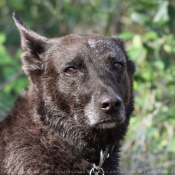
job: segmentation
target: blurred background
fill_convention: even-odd
[[[123,174],[135,174],[140,173],[151,174],[175,174],[175,79],[175,0],[85,0],[23,0],[1,0],[0,3],[0,120],[2,120],[9,112],[14,103],[15,97],[22,89],[26,89],[28,85],[28,80],[21,70],[20,54],[21,54],[19,34],[11,17],[13,10],[17,12],[27,26],[38,33],[47,37],[57,37],[73,33],[98,33],[104,36],[120,36],[125,42],[129,57],[136,63],[136,71],[134,80],[135,100],[135,111],[132,115],[129,130],[122,148],[121,170],[123,170]]]

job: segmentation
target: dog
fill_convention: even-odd
[[[72,34],[58,38],[49,39],[39,35],[25,26],[16,13],[14,11],[13,18],[20,33],[22,53],[21,57],[22,63],[22,68],[29,80],[30,84],[27,91],[22,91],[16,100],[14,107],[10,113],[0,124],[0,172],[5,175],[36,174],[119,174],[119,163],[121,142],[124,138],[129,124],[130,116],[134,109],[133,84],[133,76],[135,69],[134,63],[130,61],[125,50],[123,41],[117,37],[109,38],[101,36],[97,34]]]

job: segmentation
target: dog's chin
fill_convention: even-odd
[[[95,128],[100,129],[107,129],[114,128],[118,125],[117,124],[116,122],[113,122],[109,123],[101,123],[94,125]]]
[[[125,118],[119,118],[115,120],[113,119],[114,120],[109,119],[111,120],[103,120],[99,122],[98,122],[92,126],[95,128],[100,129],[107,129],[114,128],[121,124],[125,121]]]

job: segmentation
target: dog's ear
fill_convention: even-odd
[[[24,72],[31,78],[33,76],[41,73],[43,69],[43,54],[45,50],[47,42],[47,38],[41,36],[31,30],[26,27],[15,12],[13,12],[13,18],[18,29],[20,33],[21,39],[22,56],[21,56],[23,67],[22,67]]]

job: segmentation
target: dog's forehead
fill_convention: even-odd
[[[93,48],[100,52],[103,52],[101,51],[105,50],[105,48],[115,49],[116,47],[112,41],[103,37],[93,38],[92,36],[90,39],[89,37],[87,41],[90,48]]]
[[[93,48],[99,50],[97,51],[102,51],[106,48],[113,49],[119,48],[119,47],[114,41],[109,38],[101,36],[97,34],[87,34],[83,35],[75,34],[70,34],[72,35],[68,35],[61,38],[62,41],[69,43],[71,42],[73,44],[81,43],[81,47],[83,43],[84,44],[88,45],[86,44],[88,44],[90,48]]]
[[[110,39],[102,37],[98,38],[90,38],[87,40],[89,47],[99,53],[103,53],[102,54],[107,52],[111,54],[111,58],[113,55],[113,57],[117,56],[120,57],[124,57],[124,53],[120,47],[119,45],[118,45]]]
[[[76,55],[78,55],[87,56],[95,59],[107,57],[116,57],[119,59],[126,61],[125,54],[120,46],[115,42],[112,39],[100,36],[101,35],[94,34],[80,35],[76,34],[72,34],[59,38],[57,41],[58,45],[56,47],[58,48],[54,50],[57,52],[56,55],[62,55],[62,58],[69,56],[71,58],[76,57]],[[96,57],[103,55],[104,55],[104,57]],[[94,54],[94,58],[93,56]]]

